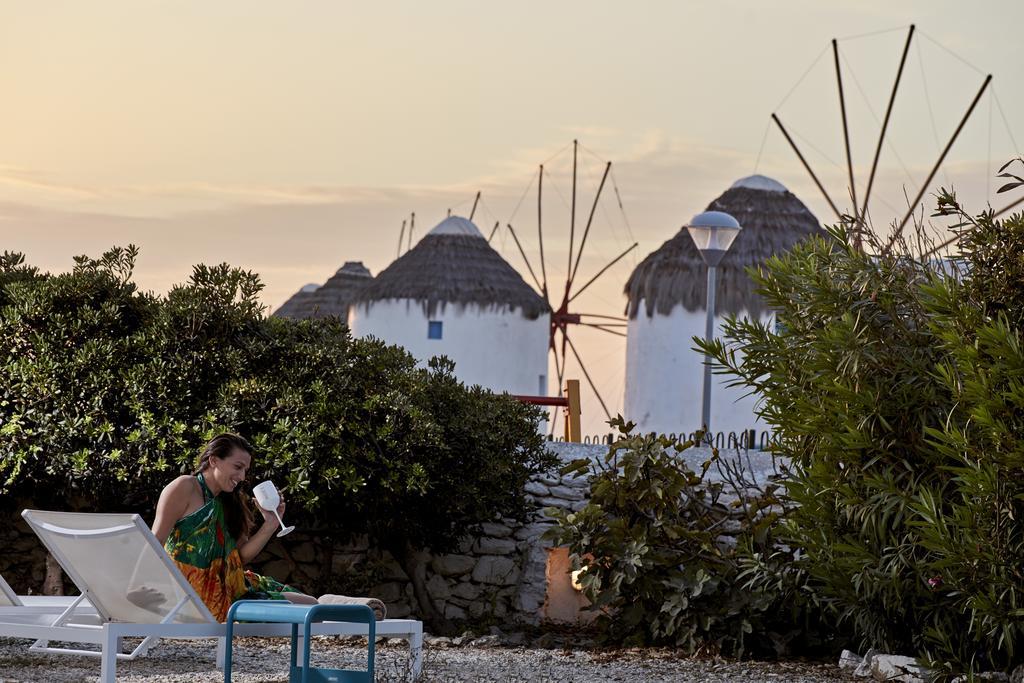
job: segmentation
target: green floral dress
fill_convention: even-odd
[[[228,531],[225,521],[223,504],[219,497],[212,494],[201,473],[196,475],[204,495],[204,506],[176,522],[165,544],[165,549],[215,617],[224,622],[231,603],[241,599],[283,599],[282,593],[298,591],[273,579],[245,569],[235,540]]]

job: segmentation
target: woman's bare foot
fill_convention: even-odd
[[[281,595],[291,602],[297,604],[318,604],[318,601],[315,597],[300,593],[290,592],[285,592]]]
[[[165,597],[161,592],[149,587],[143,586],[126,592],[126,597],[128,601],[140,608],[158,614],[163,614],[167,611],[161,607],[166,601]]]

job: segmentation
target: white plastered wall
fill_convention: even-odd
[[[456,363],[455,375],[466,384],[478,384],[493,391],[524,395],[542,395],[547,394],[549,317],[544,315],[532,320],[523,316],[518,309],[447,305],[443,309],[439,307],[434,316],[428,317],[419,302],[407,299],[375,301],[368,305],[358,304],[350,309],[349,325],[355,337],[373,336],[406,349],[423,365],[432,356],[446,355]],[[442,339],[428,339],[428,321],[442,322]]]
[[[624,408],[626,419],[636,422],[638,432],[689,433],[701,427],[703,380],[703,355],[694,350],[693,336],[704,336],[706,317],[704,311],[689,312],[679,304],[667,315],[647,316],[641,301],[639,314],[628,322]],[[744,396],[746,389],[726,386],[732,376],[712,375],[711,431],[740,434],[744,430],[753,428],[760,432],[768,428],[754,414],[756,396]],[[720,335],[723,318],[715,318],[716,336]]]

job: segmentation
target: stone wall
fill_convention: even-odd
[[[451,620],[489,620],[535,624],[543,621],[547,585],[546,574],[549,545],[540,538],[552,522],[543,509],[550,507],[573,510],[584,506],[588,488],[585,477],[561,477],[557,471],[536,477],[526,485],[526,492],[535,507],[531,519],[525,526],[503,518],[483,525],[483,536],[466,540],[456,553],[433,556],[424,554],[427,588],[436,608]],[[274,539],[252,565],[257,571],[310,592],[375,596],[387,603],[389,616],[400,618],[415,614],[412,585],[405,573],[387,553],[371,547],[365,539],[343,546],[335,546],[299,530],[282,539]],[[0,540],[9,551],[0,556],[0,571],[18,592],[38,592],[43,580],[45,552],[19,515],[14,523],[0,528]],[[778,468],[770,455],[753,451],[734,461],[752,481],[761,483]],[[553,442],[549,447],[563,463],[581,457],[598,458],[607,453],[607,446]],[[711,455],[707,449],[691,449],[682,454],[692,468],[699,471],[700,464]],[[710,480],[723,477],[714,467],[707,473]]]

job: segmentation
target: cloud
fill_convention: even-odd
[[[19,192],[26,191],[31,193],[60,198],[83,199],[95,199],[100,197],[101,193],[93,188],[47,180],[42,172],[17,167],[5,166],[0,166],[0,186],[5,186]]]

